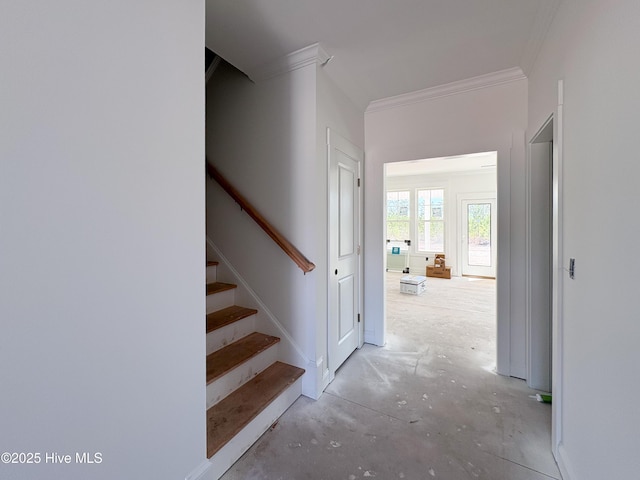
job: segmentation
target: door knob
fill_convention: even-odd
[[[335,269],[335,275],[338,275],[338,269]]]

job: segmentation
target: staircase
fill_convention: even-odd
[[[301,395],[303,370],[279,361],[278,350],[279,338],[255,331],[257,310],[235,305],[237,285],[217,281],[218,262],[207,262],[206,328],[207,336],[206,382],[207,408],[207,455],[212,465],[209,473],[218,479],[282,414]]]

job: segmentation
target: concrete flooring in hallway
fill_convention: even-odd
[[[538,480],[559,479],[560,475],[550,451],[551,407],[530,397],[536,393],[521,380],[499,376],[494,373],[496,343],[495,318],[495,281],[455,277],[451,280],[428,278],[426,292],[418,297],[399,293],[400,274],[389,272],[387,276],[388,335],[385,348],[366,345],[351,356],[339,370],[335,379],[317,402],[302,396],[283,416],[225,475],[223,479],[355,480],[362,478],[393,479],[445,479]]]

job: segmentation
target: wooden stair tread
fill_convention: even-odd
[[[254,332],[230,344],[223,348],[208,355],[206,361],[206,379],[207,385],[234,368],[279,342],[280,338],[260,333]]]
[[[305,370],[280,362],[275,363],[217,404],[210,408],[207,412],[207,455],[209,459],[228,442],[287,388],[291,385],[303,374]]]
[[[207,267],[210,266],[215,266],[219,265],[219,262],[215,261],[207,261]]]
[[[232,289],[237,288],[237,285],[220,282],[213,282],[206,285],[206,294],[209,295]]]
[[[234,305],[211,313],[206,316],[206,332],[208,333],[215,330],[257,313],[257,310],[249,308]]]

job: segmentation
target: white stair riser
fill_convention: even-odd
[[[295,401],[302,394],[302,376],[283,392],[266,408],[244,428],[228,443],[217,452],[210,460],[211,465],[208,471],[202,476],[202,480],[218,480],[271,426]]]
[[[206,337],[206,354],[208,355],[249,334],[255,331],[255,315],[251,315],[235,322],[208,333]]]
[[[216,264],[211,266],[207,266],[206,269],[206,282],[209,283],[216,282],[217,280],[217,268]]]
[[[235,301],[235,289],[227,290],[206,296],[206,314],[234,305]]]
[[[207,386],[207,410],[231,393],[249,381],[276,361],[278,357],[277,343],[266,350],[261,352],[216,380]]]

